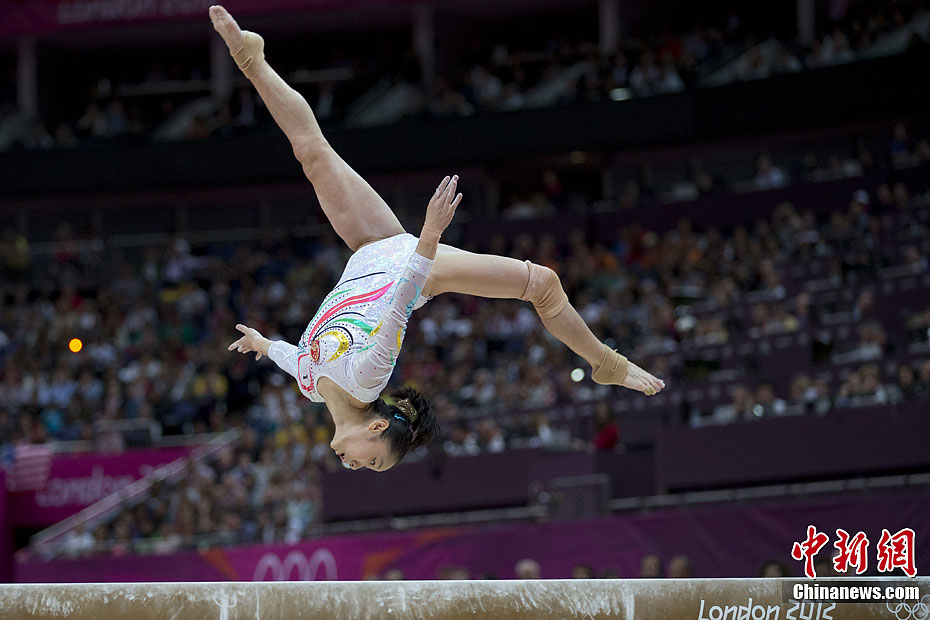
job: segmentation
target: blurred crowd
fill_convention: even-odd
[[[142,502],[122,512],[112,520],[89,531],[82,526],[70,532],[62,543],[62,554],[72,557],[94,554],[123,555],[130,553],[145,554],[169,554],[181,550],[214,545],[292,543],[307,537],[309,526],[319,520],[321,495],[320,482],[321,442],[309,436],[315,429],[311,426],[292,424],[262,438],[253,430],[247,430],[234,448],[224,448],[216,458],[201,462],[191,460],[180,478],[156,481]]]
[[[270,337],[296,342],[314,308],[337,281],[348,254],[333,237],[209,245],[177,235],[166,246],[145,248],[131,257],[97,239],[79,239],[67,224],[60,225],[52,255],[34,256],[25,237],[9,229],[0,240],[5,300],[0,317],[0,443],[90,439],[106,450],[125,448],[127,436],[107,431],[109,421],[128,419],[157,425],[166,433],[217,431],[243,423],[265,434],[323,413],[321,408],[307,402],[275,367],[226,352],[236,322],[251,324]],[[686,353],[696,347],[724,347],[762,336],[808,333],[842,320],[856,329],[810,353],[789,382],[770,381],[751,369],[734,379],[719,402],[708,401],[684,417],[722,422],[790,413],[827,413],[833,408],[927,397],[930,375],[927,346],[930,310],[914,307],[912,317],[888,315],[871,287],[883,269],[898,269],[910,274],[927,274],[927,194],[912,195],[901,181],[880,185],[874,196],[861,189],[848,200],[837,196],[836,209],[826,219],[784,203],[752,229],[695,231],[688,221],[661,235],[634,224],[620,228],[612,244],[592,243],[580,229],[560,243],[551,235],[490,238],[479,250],[531,260],[555,268],[580,313],[599,336],[677,386],[706,378],[689,365]],[[447,295],[434,299],[416,314],[393,380],[420,387],[445,386],[433,399],[446,429],[446,451],[465,454],[517,445],[574,445],[597,434],[594,424],[568,432],[537,411],[564,403],[597,401],[609,397],[608,388],[572,378],[569,371],[585,364],[541,330],[533,308],[521,303]],[[811,275],[793,276],[788,271],[795,264],[819,266],[818,283],[859,292],[845,303],[810,293]],[[918,165],[919,146],[899,124],[888,148],[891,156]],[[841,368],[843,376],[825,379],[814,363],[827,361]],[[914,353],[891,372],[884,363],[888,355]],[[325,444],[327,431],[314,421],[311,441]],[[72,354],[65,343],[80,338],[81,350]],[[500,413],[530,412],[502,420]]]
[[[638,573],[632,574],[623,574],[613,567],[603,567],[597,570],[591,564],[577,563],[572,566],[568,574],[546,574],[535,559],[527,557],[516,561],[511,575],[500,575],[493,573],[483,573],[473,574],[466,566],[444,565],[437,570],[436,580],[486,580],[515,578],[525,580],[548,579],[616,579],[623,578],[654,579],[691,579],[699,576],[695,572],[691,558],[684,554],[674,555],[664,563],[658,554],[649,553],[641,557]],[[784,562],[773,560],[767,560],[762,563],[758,576],[766,578],[781,577],[790,577],[791,573]],[[401,570],[392,567],[381,574],[372,574],[365,577],[369,580],[403,580],[407,578]],[[817,564],[817,575],[837,576],[830,560],[819,560]]]
[[[323,49],[281,49],[275,55],[276,67],[307,97],[321,121],[344,121],[360,110],[350,122],[361,124],[391,123],[406,117],[462,116],[564,104],[576,101],[618,100],[679,92],[689,88],[760,79],[918,49],[930,45],[930,14],[920,1],[851,2],[843,14],[831,16],[809,46],[769,37],[760,27],[747,28],[739,14],[729,13],[715,25],[699,24],[677,33],[667,24],[651,35],[623,41],[611,54],[602,54],[593,40],[553,36],[544,41],[520,42],[515,33],[500,40],[470,39],[455,66],[426,84],[416,55],[400,43],[369,50],[363,41],[353,47],[354,55]],[[192,140],[233,133],[253,125],[272,122],[251,88],[238,89],[228,100],[217,103],[205,96],[209,88],[206,58],[197,63],[195,53],[185,62],[152,64],[147,71],[113,69],[113,73],[93,80],[86,100],[46,118],[23,121],[17,138],[10,140],[0,134],[0,148],[46,149],[116,139]],[[288,58],[313,56],[313,72],[302,65],[288,65]],[[366,111],[356,103],[377,93],[379,103]]]

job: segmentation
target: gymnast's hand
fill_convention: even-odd
[[[461,193],[456,194],[458,175],[446,176],[437,188],[428,205],[422,235],[431,238],[438,238],[450,224],[456,209],[463,197]]]
[[[271,341],[264,337],[255,329],[242,324],[237,324],[235,328],[244,335],[228,347],[228,351],[237,350],[241,353],[246,354],[252,352],[256,353],[256,360],[260,360],[264,354],[267,356]]]

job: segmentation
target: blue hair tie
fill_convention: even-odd
[[[408,429],[409,429],[411,433],[413,433],[412,424],[406,418],[401,415],[395,412],[394,417],[408,424]]]

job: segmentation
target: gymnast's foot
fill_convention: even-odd
[[[237,23],[225,8],[216,4],[208,11],[215,30],[221,35],[236,63],[247,77],[252,77],[264,59],[263,49],[264,45],[263,39],[255,33],[241,30]]]
[[[216,31],[220,34],[227,45],[231,54],[235,54],[241,48],[245,37],[244,33],[240,28],[237,23],[225,8],[218,5],[210,6],[209,12],[210,18]]]
[[[648,396],[656,394],[665,387],[665,383],[628,360],[623,356],[606,346],[603,358],[599,364],[593,368],[592,378],[596,383],[608,385],[620,385],[624,387],[642,392]]]

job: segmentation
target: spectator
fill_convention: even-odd
[[[930,398],[930,360],[925,360],[920,363],[918,367],[916,389],[919,398],[924,399]]]
[[[488,417],[479,421],[477,433],[478,437],[478,445],[482,450],[493,453],[502,452],[507,448],[503,432],[494,419]]]
[[[822,379],[817,379],[812,384],[812,388],[809,392],[807,398],[807,407],[809,411],[820,417],[827,415],[833,409],[833,401],[830,388],[827,382]]]
[[[600,451],[612,451],[616,449],[619,443],[619,428],[606,402],[601,401],[597,403],[595,407],[594,418],[595,434],[592,442],[595,450]]]
[[[694,573],[691,561],[685,554],[680,554],[670,558],[668,565],[668,578],[689,579],[694,577]]]
[[[85,529],[85,524],[82,522],[77,525],[74,530],[68,533],[63,544],[64,548],[64,552],[67,557],[74,558],[88,555],[94,550],[95,542],[93,535]]]
[[[661,578],[665,575],[663,573],[661,560],[658,555],[652,554],[647,554],[641,558],[640,571],[640,578],[644,579],[657,578]]]
[[[906,364],[899,364],[897,371],[897,399],[907,401],[917,399],[920,395],[918,386],[913,368]]]
[[[515,566],[514,571],[517,579],[526,580],[537,580],[542,578],[541,573],[541,569],[539,563],[534,560],[527,558],[525,558],[518,561]]]
[[[761,154],[757,158],[756,165],[755,185],[757,189],[764,190],[780,188],[786,185],[788,181],[787,177],[782,169],[773,165],[770,157],[766,154]]]
[[[777,416],[783,415],[786,411],[786,405],[785,401],[775,396],[775,391],[773,385],[768,382],[762,382],[757,385],[755,393],[755,401],[751,410],[754,417],[759,418]]]
[[[730,403],[719,405],[714,409],[713,416],[714,422],[718,424],[728,424],[737,421],[747,419],[751,416],[753,403],[752,395],[748,387],[742,384],[738,384],[731,387],[731,399]]]
[[[594,569],[590,565],[584,564],[577,564],[572,567],[571,576],[572,579],[595,579],[595,574]]]
[[[782,578],[789,577],[790,575],[786,566],[782,562],[775,560],[769,560],[762,565],[759,576],[762,578]]]

